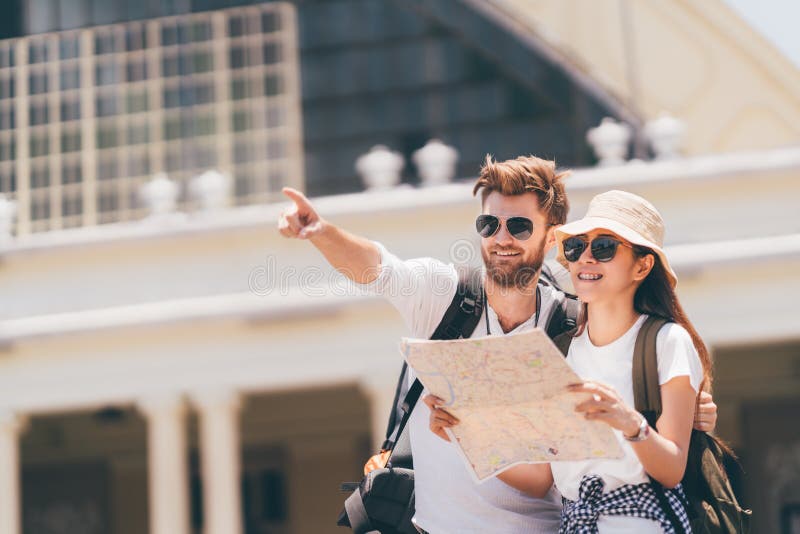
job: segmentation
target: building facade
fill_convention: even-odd
[[[407,331],[391,306],[348,285],[308,243],[285,240],[275,231],[280,185],[295,184],[315,196],[321,213],[337,224],[381,242],[401,257],[431,256],[462,266],[480,263],[472,222],[478,211],[470,180],[487,151],[501,158],[532,152],[576,169],[567,183],[574,218],[582,216],[593,194],[618,187],[651,199],[667,220],[667,250],[679,276],[679,296],[715,356],[719,432],[740,454],[747,476],[734,480],[745,502],[756,510],[756,532],[800,532],[800,443],[795,414],[800,403],[800,346],[793,297],[799,295],[800,226],[796,206],[800,185],[800,76],[717,2],[679,1],[667,15],[654,2],[632,6],[641,82],[628,85],[619,5],[578,9],[576,2],[323,0],[233,6],[219,2],[144,2],[123,12],[111,2],[53,0],[29,3],[20,13],[19,33],[0,43],[0,147],[0,188],[17,203],[16,224],[0,243],[0,533],[226,534],[338,532],[334,522],[343,501],[339,483],[360,478],[362,462],[380,444],[400,362],[396,340]],[[356,157],[380,142],[408,156],[434,136],[460,150],[456,184],[417,188],[417,170],[407,162],[400,188],[363,192],[353,167]],[[608,115],[640,131],[665,108],[686,124],[681,157],[651,159],[656,152],[646,146],[645,160],[598,167],[584,135]],[[230,177],[224,205],[208,206],[193,177],[213,167]],[[169,195],[140,194],[159,170],[169,176]],[[268,90],[267,76],[284,73],[279,92]]]

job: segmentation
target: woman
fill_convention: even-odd
[[[585,382],[570,386],[571,392],[592,394],[591,399],[577,404],[575,409],[589,420],[600,421],[611,426],[624,451],[623,459],[558,462],[514,467],[499,475],[500,479],[521,490],[541,495],[552,480],[563,496],[564,505],[560,532],[601,532],[626,533],[675,532],[666,511],[660,506],[649,477],[666,487],[667,501],[688,533],[690,529],[680,501],[680,482],[685,471],[696,398],[711,382],[709,353],[683,311],[674,292],[677,279],[662,248],[664,228],[661,216],[649,202],[633,194],[612,190],[593,198],[586,217],[557,229],[558,260],[569,268],[575,291],[584,304],[584,314],[566,360]],[[663,411],[653,430],[643,416],[634,409],[632,362],[634,345],[639,329],[650,314],[671,320],[657,335],[658,372]],[[453,420],[431,414],[431,429],[439,434],[443,427],[452,426]]]

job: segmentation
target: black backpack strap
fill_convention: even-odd
[[[456,292],[440,322],[430,339],[435,340],[444,340],[464,338],[470,337],[481,318],[484,306],[483,277],[482,271],[472,271],[470,275],[459,280]],[[419,380],[415,380],[403,398],[408,370],[407,365],[404,361],[397,385],[392,409],[386,431],[386,439],[381,448],[383,450],[393,450],[400,438],[408,420],[424,388]],[[403,415],[398,425],[397,418],[401,412]]]
[[[482,315],[484,306],[483,277],[482,271],[473,271],[466,277],[459,280],[457,290],[452,301],[430,339],[435,340],[450,340],[470,337],[474,331]]]
[[[574,335],[582,305],[575,296],[564,293],[560,293],[544,326],[547,335],[551,338],[562,354],[566,357]]]

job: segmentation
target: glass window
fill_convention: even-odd
[[[137,154],[132,154],[127,157],[126,164],[126,176],[130,177],[139,176],[144,176],[150,174],[149,158],[146,152],[142,152]]]
[[[245,19],[240,16],[233,16],[229,18],[228,25],[228,33],[229,37],[236,37],[241,36],[245,34]]]
[[[96,115],[99,117],[110,116],[118,113],[117,94],[112,93],[98,95],[95,100],[96,106]]]
[[[285,117],[284,108],[275,106],[269,106],[266,111],[266,128],[272,128],[279,127],[284,125]]]
[[[136,59],[128,62],[126,66],[126,80],[129,82],[135,82],[147,79],[147,71],[145,59]]]
[[[167,109],[174,108],[180,106],[180,90],[177,88],[166,88],[163,90],[162,103],[163,107]]]
[[[45,188],[50,186],[50,171],[49,164],[45,163],[32,165],[30,172],[30,185],[31,189]]]
[[[111,124],[109,125],[104,125],[98,126],[96,136],[97,136],[96,147],[100,149],[115,147],[119,144],[118,132],[115,124]]]
[[[46,41],[31,41],[29,44],[29,48],[28,63],[31,64],[46,62],[48,59],[48,49]]]
[[[143,123],[141,124],[129,124],[127,132],[127,144],[132,145],[145,143],[149,142],[149,128],[147,123]]]
[[[177,44],[178,35],[177,34],[177,28],[175,24],[171,22],[167,22],[163,24],[161,31],[161,46],[169,46]]]
[[[183,169],[183,160],[182,153],[179,147],[175,147],[168,150],[166,156],[165,163],[166,171],[171,172],[179,171]]]
[[[0,68],[9,68],[15,66],[14,49],[12,45],[8,44],[4,44],[0,43]]]
[[[16,144],[15,139],[11,138],[4,141],[0,141],[0,161],[5,161],[12,160],[16,158]]]
[[[280,30],[281,23],[279,14],[275,12],[269,13],[263,13],[261,17],[261,25],[263,33],[268,33],[275,32]]]
[[[198,136],[213,135],[215,132],[215,121],[213,116],[209,115],[200,115],[190,120],[189,122],[191,131],[187,131],[185,137]]]
[[[79,35],[75,34],[62,35],[59,44],[59,56],[61,60],[64,60],[76,58],[80,56],[80,40]]]
[[[193,57],[193,63],[192,68],[193,72],[198,73],[202,73],[207,72],[213,70],[213,57],[210,52],[196,52]]]
[[[60,90],[71,90],[80,88],[80,71],[78,65],[62,67],[59,74]]]
[[[115,36],[112,30],[97,30],[95,34],[95,54],[97,55],[113,53],[117,51]]]
[[[196,42],[207,41],[212,39],[212,29],[210,21],[198,21],[193,24],[192,29],[192,40]]]
[[[79,159],[75,161],[66,161],[62,162],[61,176],[62,184],[69,184],[81,182],[81,164]]]
[[[264,92],[265,96],[273,96],[281,94],[283,91],[283,84],[282,79],[280,75],[276,73],[267,74],[264,79]]]
[[[246,110],[244,111],[235,111],[233,114],[232,127],[234,132],[239,132],[248,130],[253,128],[253,114]]]
[[[103,157],[98,160],[96,169],[97,175],[97,179],[102,180],[116,179],[119,175],[118,161],[113,157]]]
[[[81,115],[80,106],[80,100],[76,97],[75,99],[65,100],[60,103],[60,119],[62,122],[66,122],[80,119]]]
[[[64,153],[80,151],[81,149],[81,135],[80,130],[76,129],[75,130],[62,132],[61,137],[61,152]]]
[[[50,150],[49,136],[47,131],[40,134],[34,134],[30,136],[29,145],[29,152],[31,157],[36,157],[49,154]]]
[[[148,104],[148,95],[146,90],[140,90],[138,91],[130,91],[126,96],[126,107],[128,113],[137,113],[147,111],[149,107]]]
[[[8,107],[0,109],[0,130],[10,130],[15,128],[15,111],[13,107]]]
[[[267,159],[283,159],[286,155],[286,148],[284,140],[280,139],[271,139],[267,141],[266,150],[266,155]]]
[[[102,191],[98,192],[98,210],[101,212],[112,212],[119,209],[119,196],[117,191],[113,189],[105,188]]]
[[[209,83],[205,83],[195,87],[194,96],[194,104],[200,105],[209,103],[214,101],[214,90],[213,86]]]
[[[245,163],[255,160],[255,151],[252,143],[247,140],[243,140],[234,143],[234,162],[238,164]]]
[[[10,75],[0,77],[0,99],[9,99],[15,97],[15,78],[13,74],[8,74]]]
[[[35,95],[36,94],[46,93],[48,90],[48,79],[46,70],[41,72],[31,72],[29,75],[29,86],[28,88],[29,94]]]
[[[117,65],[114,63],[106,63],[102,64],[96,65],[95,70],[95,85],[100,86],[119,83],[119,75]]]
[[[265,43],[263,47],[263,64],[273,64],[278,63],[282,60],[282,56],[280,43]]]
[[[168,118],[164,120],[163,131],[163,136],[165,140],[171,140],[179,138],[181,135],[181,124],[179,118]]]
[[[49,123],[49,108],[47,100],[39,100],[31,103],[29,107],[29,123],[31,126],[35,126]]]
[[[125,35],[126,49],[128,51],[140,50],[146,48],[147,44],[146,37],[146,28],[143,26],[136,26],[126,29]]]
[[[12,193],[16,191],[16,177],[15,170],[14,166],[7,166],[4,170],[0,171],[0,192],[7,193]]]
[[[177,55],[168,55],[166,53],[162,59],[162,77],[168,77],[175,76],[179,74],[179,63]]]
[[[62,215],[65,217],[76,216],[82,214],[82,197],[79,195],[71,195],[65,194],[62,198]]]
[[[229,54],[229,68],[233,69],[237,69],[242,68],[246,66],[246,49],[241,46],[231,47]]]
[[[50,218],[50,205],[49,198],[45,197],[43,198],[38,198],[32,199],[31,204],[31,219],[35,221],[38,220],[45,220]]]
[[[252,93],[250,89],[250,81],[246,79],[234,79],[231,83],[231,98],[234,100],[239,100],[251,97]]]

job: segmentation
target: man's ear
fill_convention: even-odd
[[[653,254],[646,254],[646,255],[639,257],[636,262],[634,276],[634,281],[643,281],[647,277],[654,267],[655,261]]]
[[[549,227],[546,237],[544,247],[544,253],[547,254],[556,244],[556,237],[555,230],[562,225],[554,225]]]

